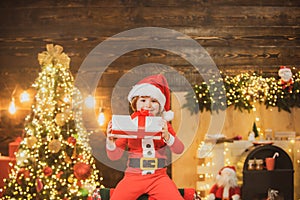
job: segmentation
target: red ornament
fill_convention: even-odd
[[[75,177],[79,180],[84,180],[88,178],[91,174],[91,166],[87,164],[82,162],[79,162],[74,165],[74,173]]]
[[[58,179],[60,178],[63,173],[61,170],[56,176]]]
[[[52,175],[53,170],[52,169],[51,167],[47,166],[45,167],[44,167],[43,171],[45,176],[48,176]]]
[[[36,178],[36,188],[37,192],[39,192],[43,189],[43,185],[42,181],[38,178],[37,180]]]
[[[67,139],[67,141],[68,143],[74,145],[76,144],[76,138],[75,138],[71,136]]]
[[[24,168],[20,168],[17,174],[17,178],[16,176],[17,182],[18,184],[22,184],[22,179],[25,178],[25,179],[30,177],[30,172]]]

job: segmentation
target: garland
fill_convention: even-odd
[[[208,83],[204,82],[200,84],[195,84],[192,91],[185,96],[187,102],[182,106],[189,109],[192,114],[195,114],[199,111],[203,112],[204,110],[213,111],[225,110],[227,107],[232,106],[236,109],[240,110],[241,112],[245,110],[249,112],[254,108],[254,104],[257,102],[266,106],[266,108],[273,107],[277,107],[279,111],[283,110],[291,113],[291,108],[296,107],[300,107],[300,71],[292,76],[291,82],[285,83],[280,79],[273,77],[264,77],[261,75],[254,73],[251,75],[247,73],[243,73],[232,77],[228,76],[224,76],[216,80],[209,80]]]

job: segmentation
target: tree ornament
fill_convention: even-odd
[[[37,138],[35,136],[31,136],[27,138],[26,139],[26,143],[29,149],[30,147],[30,149],[34,148],[34,147],[37,142]]]
[[[20,168],[18,172],[16,177],[17,181],[17,182],[19,185],[22,184],[22,180],[28,178],[30,178],[30,172],[24,168]]]
[[[70,157],[66,154],[64,156],[64,161],[69,164],[73,162],[72,161]]]
[[[79,162],[74,165],[74,173],[75,177],[79,180],[84,180],[88,178],[90,176],[91,172],[91,166],[87,164],[82,162]]]
[[[75,159],[76,159],[77,155],[76,148],[74,148],[73,151],[72,157],[70,158]]]
[[[37,192],[39,192],[43,189],[43,185],[42,181],[38,178],[36,180],[36,188]]]
[[[80,188],[79,192],[82,194],[80,195],[84,197],[88,196],[89,192],[86,188]]]
[[[51,176],[53,171],[51,167],[47,166],[45,168],[44,166],[43,172],[46,177]]]
[[[74,147],[76,143],[76,139],[74,137],[70,136],[67,140],[68,143],[73,145]]]
[[[285,90],[287,88],[289,92],[292,90],[293,84],[294,82],[292,77],[293,75],[291,69],[285,66],[281,66],[278,72],[278,74],[281,78],[279,82],[279,85],[281,85],[283,90]]]
[[[63,171],[61,171],[57,174],[56,175],[56,176],[59,180],[60,178],[63,173]]]
[[[63,47],[59,45],[47,44],[46,47],[47,51],[43,51],[43,52],[38,54],[38,58],[39,64],[43,66],[48,65],[53,65],[53,67],[62,67],[69,68],[70,58],[64,53],[63,52]]]
[[[74,178],[73,175],[70,175],[68,178],[68,182],[72,184],[74,182]]]
[[[55,123],[59,126],[64,126],[67,119],[66,115],[63,113],[58,113],[55,118]]]
[[[94,189],[95,189],[93,185],[91,183],[87,182],[82,184],[82,188],[86,188],[89,192],[89,193],[93,193]]]
[[[58,153],[60,151],[61,147],[61,142],[59,140],[55,139],[53,139],[48,145],[48,149],[53,153]]]

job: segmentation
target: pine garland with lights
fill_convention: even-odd
[[[88,138],[89,134],[84,128],[81,117],[82,109],[80,105],[81,99],[79,91],[73,87],[73,77],[69,70],[70,58],[64,53],[62,46],[49,44],[46,51],[39,54],[38,59],[42,69],[38,77],[33,85],[36,90],[35,101],[32,107],[32,111],[26,118],[24,133],[24,137],[16,154],[16,162],[6,182],[4,197],[6,199],[62,199],[67,200],[86,199],[90,198],[94,189],[99,186],[98,171],[96,168],[95,161],[91,154],[91,148],[88,143]]]
[[[291,113],[291,108],[296,107],[300,107],[300,72],[298,72],[293,75],[293,83],[291,87],[283,87],[277,78],[273,77],[264,77],[256,73],[251,74],[247,73],[243,73],[232,77],[228,76],[224,76],[216,81],[212,81],[214,78],[207,83],[203,82],[200,84],[195,84],[192,91],[185,96],[187,102],[182,106],[189,109],[191,113],[196,114],[198,111],[203,112],[204,110],[213,111],[225,110],[227,107],[232,106],[236,109],[249,112],[253,109],[256,102],[263,104],[267,107],[277,107],[279,111],[283,110]]]

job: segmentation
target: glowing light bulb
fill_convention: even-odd
[[[98,116],[98,122],[100,126],[103,126],[105,122],[105,117],[103,112],[101,110]]]
[[[93,96],[92,95],[88,95],[86,99],[85,98],[85,103],[86,107],[90,108],[94,108],[95,106],[95,100]]]
[[[26,90],[24,91],[20,94],[20,101],[21,103],[28,102],[30,100],[30,96],[28,92]]]
[[[16,112],[16,108],[14,100],[14,98],[12,98],[12,100],[9,105],[9,109],[8,110],[10,114],[15,114]]]

